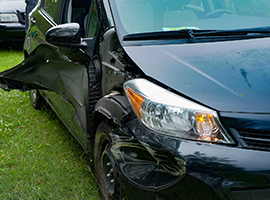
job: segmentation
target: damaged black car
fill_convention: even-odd
[[[84,149],[94,155],[95,171],[102,199],[159,200],[188,199],[268,200],[270,196],[270,33],[270,0],[101,0],[41,0],[30,18],[31,23],[25,39],[24,49],[25,61],[9,70],[0,73],[1,88],[7,91],[15,89],[29,91],[32,104],[36,109],[41,109],[46,103],[50,105]]]

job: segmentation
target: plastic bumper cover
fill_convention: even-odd
[[[120,129],[115,130],[114,134],[117,136],[111,149],[116,161],[122,182],[126,192],[128,199],[158,199],[162,200],[171,199],[208,199],[259,200],[269,197],[270,173],[270,153],[266,151],[262,151],[240,148],[242,147],[205,143],[201,143],[194,141],[189,141],[152,132],[144,127],[136,119]]]

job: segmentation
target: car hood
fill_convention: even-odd
[[[266,113],[270,113],[270,38],[256,39],[232,41],[205,43],[177,44],[165,45],[131,46],[124,46],[125,51],[144,72],[146,75],[155,79],[188,97],[207,106],[219,111],[232,112]]]
[[[17,13],[16,12],[18,9],[20,12],[24,12],[25,10],[25,4],[24,0],[19,0],[21,1],[0,1],[0,13],[13,12]]]

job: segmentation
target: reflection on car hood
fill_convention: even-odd
[[[266,38],[262,39],[258,39],[222,42],[185,44],[138,46],[125,46],[124,49],[140,68],[149,76],[163,83],[189,97],[219,111],[238,112],[265,113],[270,113],[270,39]]]
[[[24,0],[20,0],[18,1],[0,1],[0,13],[11,12],[16,12],[18,9],[20,12],[24,12],[25,10],[25,2]]]

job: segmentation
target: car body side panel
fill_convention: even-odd
[[[62,99],[66,102],[70,103],[74,108],[77,119],[75,119],[79,124],[85,134],[86,135],[77,135],[77,136],[85,147],[87,143],[88,123],[88,74],[87,69],[85,66],[71,60],[60,52],[58,48],[52,45],[46,44],[41,44],[27,59],[15,67],[0,74],[0,86],[5,90],[18,89],[22,91],[33,89],[40,89],[53,91],[62,95]],[[77,50],[78,54],[83,54],[83,53]],[[73,54],[76,55],[76,50]],[[81,55],[86,57],[86,55]]]
[[[76,110],[75,112],[74,106],[65,99],[64,99],[62,94],[59,94],[51,91],[43,90],[41,92],[43,96],[47,101],[56,113],[66,126],[79,142],[85,149],[87,148],[85,138],[85,134],[80,126],[80,124],[76,115]]]
[[[37,23],[30,23],[28,33],[27,31],[26,37],[25,48],[29,54],[39,45],[42,43],[46,42],[45,37],[45,35],[48,29],[57,24],[44,12],[46,11],[38,9],[32,13],[31,18]]]

